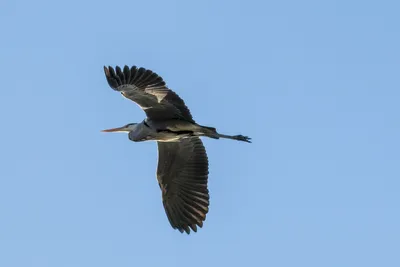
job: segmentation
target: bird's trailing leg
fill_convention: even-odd
[[[251,138],[246,136],[240,135],[227,135],[218,133],[215,128],[212,127],[200,126],[202,129],[201,131],[205,136],[216,139],[222,138],[235,140],[242,141],[246,142],[251,143]]]
[[[240,135],[230,135],[218,134],[219,138],[233,139],[234,140],[242,141],[246,142],[251,143],[251,138],[246,136]]]

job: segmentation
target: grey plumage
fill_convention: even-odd
[[[144,111],[149,119],[163,120],[172,119],[181,119],[195,123],[189,110],[182,99],[174,92],[168,88],[162,78],[152,71],[141,68],[124,66],[124,71],[118,66],[114,70],[112,67],[104,68],[108,83],[114,90],[119,91],[127,98],[137,103]]]
[[[172,227],[188,234],[192,231],[197,231],[197,226],[202,227],[209,209],[208,170],[209,165],[206,151],[200,137],[204,136],[216,139],[223,138],[233,139],[250,143],[250,138],[242,135],[226,135],[218,133],[215,128],[200,125],[195,122],[190,111],[182,99],[174,92],[167,87],[163,79],[157,74],[149,70],[134,66],[130,68],[126,66],[122,69],[116,65],[115,70],[111,67],[104,67],[105,75],[111,88],[119,92],[125,97],[137,103],[146,113],[147,118],[140,123],[131,123],[122,127],[104,130],[106,132],[127,132],[130,140],[137,142],[151,140],[158,141],[158,155],[157,178],[162,194],[162,202],[168,219]]]
[[[179,229],[182,233],[184,229],[189,234],[188,225],[193,231],[197,230],[196,225],[202,226],[208,212],[209,200],[209,192],[207,188],[208,178],[208,160],[206,152],[202,142],[197,136],[192,138],[183,139],[179,142],[158,142],[159,159],[157,171],[157,177],[162,193],[162,198],[163,204],[172,227]]]

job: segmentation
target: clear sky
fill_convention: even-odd
[[[0,155],[0,267],[172,266],[303,266],[307,267],[348,266],[400,266],[400,121],[400,34],[399,1],[298,1],[294,0],[280,1],[42,1],[1,0],[0,5],[0,78],[1,149]],[[155,142],[133,143],[124,134],[104,134],[100,130],[143,120],[144,114],[137,106],[110,89],[103,74],[103,65],[126,65],[142,66],[157,72],[185,100],[198,123],[217,127],[221,133],[250,135],[253,144],[224,140],[204,140],[210,160],[209,188],[211,196],[211,206],[204,227],[192,235],[181,234],[170,227],[161,203],[161,193],[156,181],[157,148]]]

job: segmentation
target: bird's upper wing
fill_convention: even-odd
[[[103,68],[109,85],[113,89],[120,92],[125,97],[137,103],[145,112],[148,118],[157,120],[176,119],[183,119],[187,121],[194,122],[192,115],[182,99],[174,92],[167,87],[163,79],[157,74],[149,70],[142,68],[124,66],[123,70],[118,66],[115,67],[115,71],[111,66]]]
[[[190,233],[189,227],[196,232],[197,225],[201,228],[208,212],[209,202],[209,194],[207,186],[208,182],[208,160],[206,151],[200,138],[196,137],[183,139],[179,142],[158,142],[158,162],[157,177],[162,193],[162,200],[169,221],[172,227],[182,232]]]

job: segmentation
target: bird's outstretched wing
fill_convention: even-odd
[[[191,229],[196,232],[197,226],[202,227],[208,211],[209,203],[209,194],[207,186],[208,182],[208,160],[205,148],[200,138],[196,137],[183,139],[179,142],[158,142],[158,162],[157,177],[162,193],[162,199],[166,214],[171,225],[174,229],[178,229],[182,234],[184,230],[188,235]]]
[[[145,112],[148,118],[156,120],[179,119],[183,119],[187,121],[194,122],[192,115],[182,99],[174,92],[168,88],[162,78],[157,74],[144,68],[139,68],[133,65],[130,69],[127,65],[122,69],[117,65],[114,70],[111,66],[107,67],[104,66],[104,70],[108,83],[112,89],[120,92],[125,97],[137,103]]]

